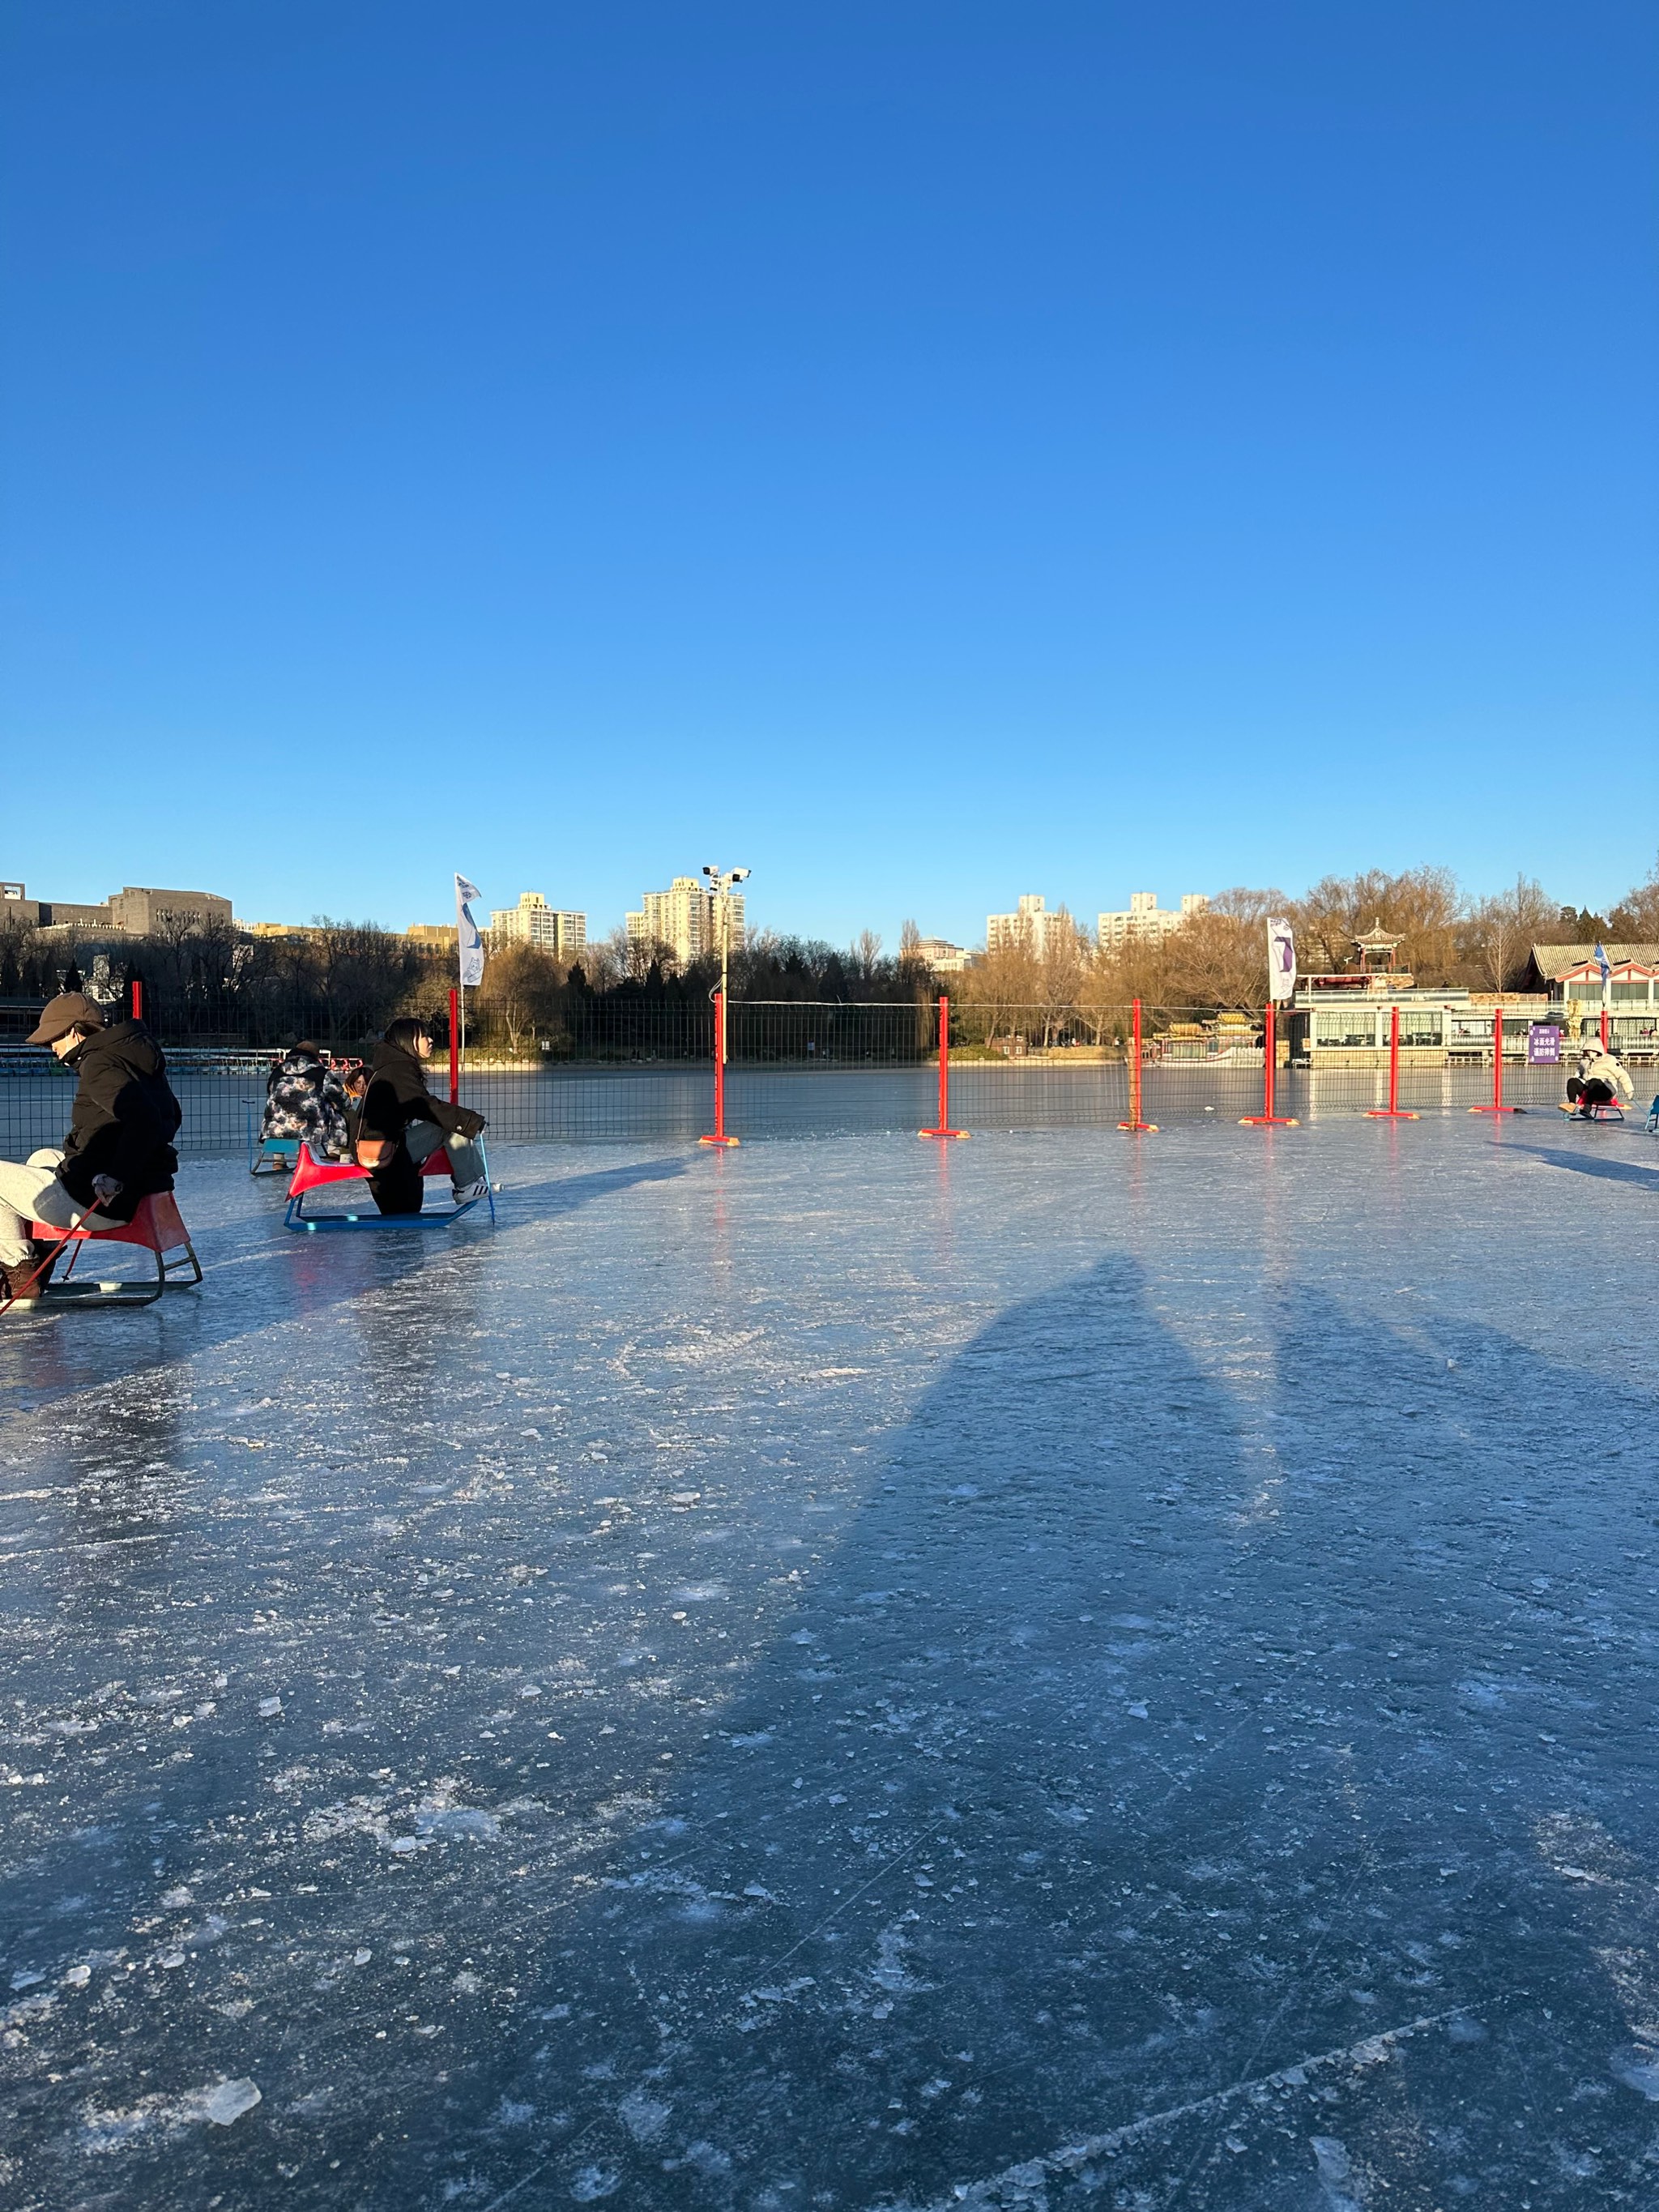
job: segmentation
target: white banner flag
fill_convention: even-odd
[[[468,903],[481,897],[479,889],[458,872],[455,877],[455,884],[459,984],[463,987],[478,985],[482,981],[484,966],[484,951],[481,935]]]
[[[1267,938],[1269,994],[1273,1001],[1288,1001],[1293,998],[1297,977],[1296,955],[1291,925],[1286,918],[1272,918],[1267,922]]]

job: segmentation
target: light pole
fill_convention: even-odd
[[[727,993],[729,964],[730,913],[730,896],[732,886],[747,879],[751,871],[745,867],[723,872],[712,864],[704,864],[702,873],[711,880],[711,895],[719,903],[721,969],[720,993],[722,1013],[722,1061],[729,1060],[729,1033],[725,1018],[730,1008]]]

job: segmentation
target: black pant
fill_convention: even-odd
[[[381,1215],[417,1215],[422,1209],[423,1183],[422,1173],[400,1138],[392,1156],[368,1175],[369,1191]]]
[[[1567,1095],[1570,1102],[1578,1104],[1583,1110],[1609,1103],[1613,1098],[1613,1087],[1604,1079],[1595,1078],[1583,1082],[1575,1076],[1568,1079]]]

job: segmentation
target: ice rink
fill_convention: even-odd
[[[0,1322],[5,1606],[0,1669],[1,2197],[11,2212],[617,2205],[647,2212],[1111,2206],[1132,2212],[1494,2212],[1659,2203],[1659,1805],[1653,1660],[1659,1553],[1653,1358],[1659,1146],[1641,1132],[1455,1116],[1407,1125],[983,1135],[951,1148],[899,1138],[503,1152],[499,1225],[296,1237],[236,1162],[190,1163],[179,1189],[207,1280],[147,1311],[71,1312]]]

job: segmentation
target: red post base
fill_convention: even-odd
[[[704,1134],[698,1139],[699,1145],[724,1148],[736,1148],[740,1141],[737,1137],[713,1134]]]
[[[1484,1103],[1470,1107],[1468,1111],[1472,1114],[1480,1115],[1488,1114],[1520,1114],[1525,1112],[1524,1109],[1510,1105],[1495,1103]]]
[[[1125,1120],[1116,1125],[1121,1131],[1130,1133],[1159,1133],[1158,1125],[1149,1124],[1139,1120]]]
[[[927,1139],[963,1141],[968,1139],[971,1133],[965,1130],[945,1128],[922,1129],[917,1133],[920,1139]]]
[[[1395,1108],[1369,1109],[1364,1118],[1382,1119],[1418,1119],[1421,1116],[1416,1112]]]
[[[1274,1115],[1241,1117],[1238,1126],[1247,1127],[1279,1126],[1289,1127],[1300,1127],[1299,1121],[1295,1117],[1284,1117]]]

